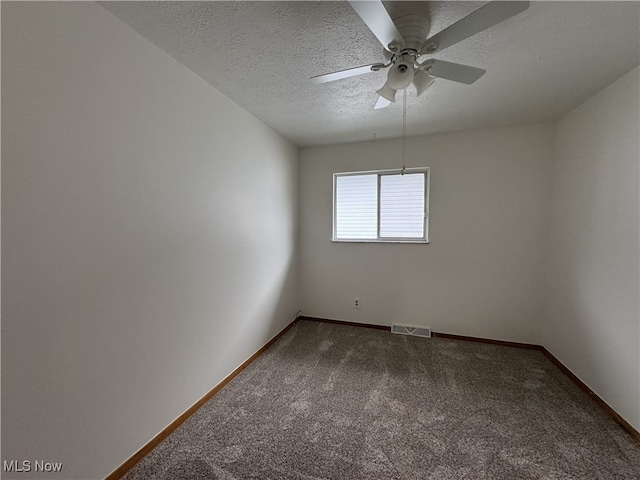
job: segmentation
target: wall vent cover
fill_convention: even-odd
[[[431,329],[424,327],[417,327],[402,325],[392,324],[391,329],[392,333],[405,335],[418,336],[427,338],[431,338]]]

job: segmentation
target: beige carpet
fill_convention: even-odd
[[[124,478],[131,479],[318,479],[502,479],[509,480],[522,479],[640,479],[640,445],[538,351],[437,338],[427,339],[395,335],[385,331],[300,320],[276,343],[161,444]]]

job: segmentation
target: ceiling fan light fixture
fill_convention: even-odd
[[[416,90],[418,97],[429,87],[434,83],[435,79],[423,71],[417,71],[415,74],[412,82]]]
[[[410,85],[414,77],[413,58],[409,55],[404,55],[389,69],[387,83],[395,90],[400,90],[405,88]]]
[[[396,89],[392,88],[389,84],[389,81],[387,81],[382,88],[377,91],[376,93],[380,96],[386,99],[391,102],[395,102]]]

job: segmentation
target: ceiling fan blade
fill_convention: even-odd
[[[442,78],[466,84],[472,84],[482,76],[487,70],[469,66],[440,60],[431,59],[421,64],[421,69],[429,75],[427,76]]]
[[[377,101],[374,107],[374,110],[380,109],[388,107],[391,103],[389,100],[381,96],[379,96]]]
[[[383,4],[380,0],[370,1],[349,1],[351,6],[381,43],[385,49],[391,51],[389,45],[393,43],[400,46],[404,45],[404,41],[400,33],[397,29],[394,23]]]
[[[380,68],[384,67],[384,64],[376,63],[375,64],[371,64],[340,71],[316,76],[310,78],[310,81],[315,84],[319,84],[338,80],[355,76],[360,75],[379,70]]]
[[[421,50],[422,54],[430,54],[441,51],[448,47],[476,34],[516,15],[526,10],[529,7],[530,1],[492,1],[441,31],[437,34],[425,41]]]

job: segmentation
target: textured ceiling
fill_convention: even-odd
[[[381,46],[347,2],[328,1],[256,2],[101,2],[101,5],[224,94],[296,144],[303,146],[396,137],[402,133],[402,100],[383,110],[372,110],[378,95],[374,93],[386,81],[386,71],[314,86],[307,79],[312,76],[384,60]],[[411,87],[407,95],[407,134],[412,135],[544,121],[559,117],[640,63],[640,2],[594,2],[572,1],[568,2],[533,2],[527,11],[447,49],[433,57],[487,69],[487,73],[473,85],[464,85],[439,78],[420,98]],[[486,2],[415,2],[384,2],[392,18],[408,13],[418,13],[430,19],[432,35],[481,6]]]

